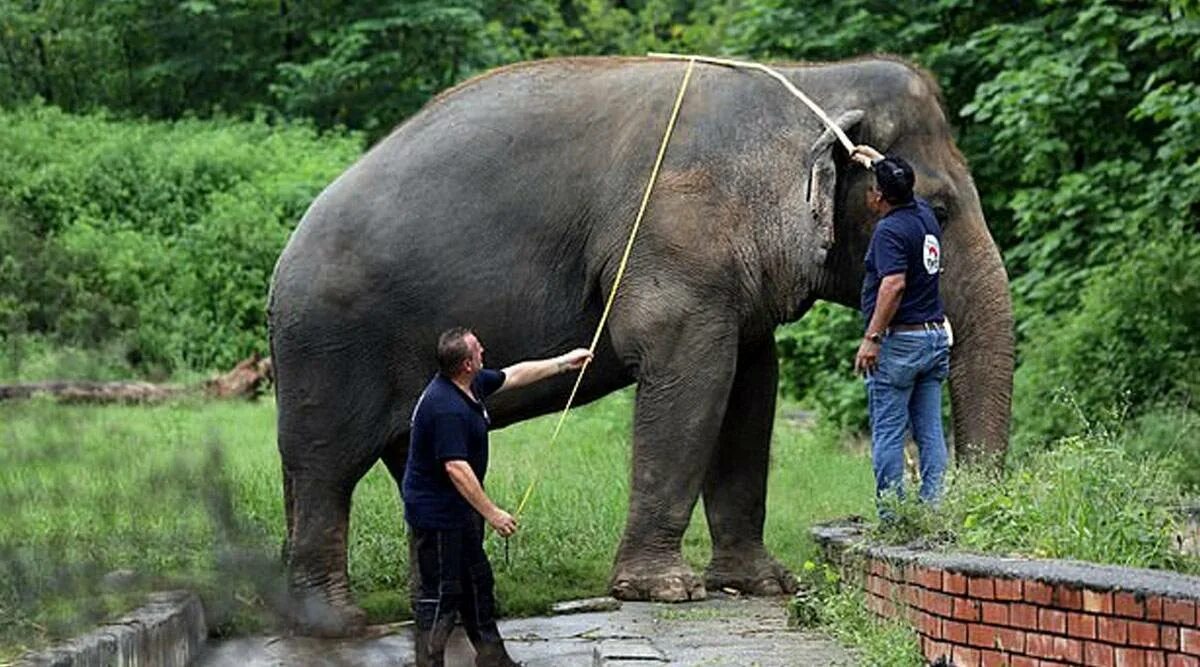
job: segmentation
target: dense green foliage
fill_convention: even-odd
[[[36,105],[0,114],[0,150],[6,157],[6,168],[0,174],[0,331],[4,334],[38,334],[81,345],[121,344],[133,364],[145,368],[225,368],[254,350],[264,351],[266,287],[276,258],[292,228],[317,193],[358,155],[362,142],[355,135],[327,134],[318,139],[313,129],[300,124],[184,120],[171,123],[117,122],[100,114],[70,115],[52,107]]]

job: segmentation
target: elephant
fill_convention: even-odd
[[[589,340],[598,323],[687,63],[640,57],[578,57],[515,64],[490,71],[444,92],[371,148],[313,200],[275,265],[268,306],[287,529],[284,550],[301,633],[336,636],[356,633],[365,621],[348,588],[347,543],[351,494],[358,480],[380,459],[399,484],[406,461],[409,416],[422,388],[436,370],[433,348],[440,330],[467,325],[487,344],[492,367],[551,355]],[[609,321],[577,395],[579,405],[636,383],[629,511],[612,570],[611,591],[620,598],[673,601],[703,598],[707,589],[733,587],[753,595],[790,591],[795,580],[763,546],[765,503],[778,370],[773,330],[802,316],[819,299],[857,307],[866,249],[874,224],[864,202],[870,174],[851,162],[835,136],[774,80],[748,71],[697,63]],[[959,459],[1005,452],[1010,421],[1014,341],[1008,279],[965,160],[955,145],[937,86],[930,74],[898,58],[874,57],[838,63],[778,65],[779,72],[822,105],[852,139],[907,158],[917,172],[917,190],[944,218],[943,298],[957,338],[950,379],[955,449]],[[489,401],[493,428],[561,409],[574,379],[566,375]],[[701,578],[681,557],[681,538],[701,497],[712,539],[712,559]]]

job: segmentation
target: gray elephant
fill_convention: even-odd
[[[345,635],[362,628],[363,615],[351,598],[346,566],[349,511],[354,484],[381,458],[397,481],[403,477],[412,405],[436,367],[432,352],[438,332],[454,325],[471,326],[488,345],[491,365],[543,357],[588,341],[597,325],[686,64],[641,58],[578,58],[519,64],[495,70],[443,93],[366,154],[317,197],[294,233],[276,266],[269,305],[287,524],[286,557],[303,632]],[[872,224],[863,199],[869,179],[811,113],[766,75],[698,64],[612,315],[579,393],[584,403],[636,382],[630,509],[610,583],[620,598],[678,601],[704,597],[706,585],[768,595],[790,589],[792,578],[763,547],[766,487],[777,378],[773,329],[801,317],[818,298],[856,307]],[[854,140],[906,157],[917,171],[919,194],[945,213],[943,296],[957,339],[950,381],[957,452],[1002,452],[1007,445],[1013,359],[1012,317],[1007,278],[966,164],[954,144],[934,81],[899,59],[871,59],[816,66],[780,66],[780,71],[830,112]],[[491,407],[494,428],[560,409],[573,380],[566,376],[498,397]],[[699,497],[703,497],[714,551],[703,580],[681,558],[681,539]]]

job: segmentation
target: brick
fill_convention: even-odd
[[[1128,630],[1128,640],[1131,645],[1153,648],[1157,648],[1160,644],[1160,639],[1159,626],[1154,623],[1150,623],[1139,621],[1129,621]]]
[[[1078,610],[1082,609],[1082,590],[1068,585],[1060,584],[1054,587],[1053,600],[1053,605],[1058,608],[1069,610]]]
[[[903,598],[905,603],[911,607],[920,607],[920,587],[913,585],[903,585]]]
[[[1014,601],[1018,601],[1022,600],[1023,594],[1022,584],[1021,580],[1013,579],[996,579],[994,582],[995,596],[996,600]]]
[[[1101,614],[1111,614],[1113,611],[1113,597],[1111,592],[1104,592],[1089,590],[1083,590],[1083,609],[1089,612]]]
[[[1146,614],[1147,620],[1162,620],[1163,607],[1164,599],[1159,596],[1151,596],[1145,600]]]
[[[1147,667],[1166,667],[1166,657],[1164,653],[1157,651],[1149,651],[1146,656],[1146,663]]]
[[[1160,626],[1160,646],[1165,649],[1172,651],[1176,651],[1180,649],[1179,628],[1172,626],[1165,626]]]
[[[1019,603],[1012,603],[1009,608],[1009,625],[1026,629],[1036,630],[1038,627],[1037,608],[1031,605]]]
[[[1114,594],[1114,612],[1118,615],[1127,617],[1140,619],[1145,617],[1145,606],[1143,601],[1139,597],[1132,593],[1124,592],[1118,592]]]
[[[923,641],[923,649],[925,657],[931,662],[935,662],[940,659],[950,657],[952,652],[952,646],[947,643],[930,640]]]
[[[1177,654],[1168,656],[1167,663],[1167,667],[1200,667],[1200,658],[1196,658]]]
[[[949,594],[958,595],[964,595],[967,591],[967,577],[961,574],[947,571],[943,573],[941,589]]]
[[[1039,605],[1047,606],[1052,603],[1053,595],[1053,589],[1050,585],[1036,581],[1026,581],[1024,584],[1024,599],[1028,602]]]
[[[1041,631],[1058,634],[1062,634],[1066,632],[1066,613],[1061,611],[1050,609],[1041,609],[1039,612],[1039,622],[1038,626]]]
[[[1108,645],[1092,642],[1086,642],[1084,647],[1085,663],[1087,665],[1097,667],[1114,667],[1115,663],[1115,651],[1113,647]]]
[[[1057,658],[1072,664],[1077,664],[1081,663],[1083,655],[1083,644],[1080,640],[1063,637],[1056,637],[1054,641],[1054,647]]]
[[[1034,633],[1027,633],[1025,644],[1025,653],[1040,658],[1053,658],[1057,655],[1055,650],[1054,643],[1055,637],[1049,635]]]
[[[1180,628],[1180,649],[1183,653],[1195,656],[1200,656],[1200,630],[1185,628]]]
[[[871,559],[869,569],[870,574],[881,577],[886,576],[884,573],[884,564],[882,561]]]
[[[985,577],[971,577],[968,581],[968,592],[971,597],[986,600],[990,600],[995,598],[993,579]]]
[[[1005,651],[1010,651],[1023,652],[1025,649],[1025,632],[1009,628],[997,628],[995,631],[997,642],[997,647]]]
[[[1146,667],[1146,652],[1140,649],[1128,648],[1117,648],[1115,652],[1115,667]]]
[[[1190,600],[1179,600],[1165,599],[1163,607],[1163,620],[1181,625],[1195,625],[1197,612],[1196,603]]]
[[[1096,624],[1096,617],[1088,614],[1073,612],[1067,613],[1067,634],[1072,637],[1088,639],[1095,639],[1097,635]]]
[[[950,596],[937,592],[926,590],[921,590],[921,608],[927,612],[946,617],[952,616],[954,598]]]
[[[935,616],[922,612],[918,612],[919,618],[917,626],[922,635],[935,639],[941,639],[941,620]]]
[[[1100,617],[1098,620],[1098,635],[1100,639],[1115,644],[1126,644],[1128,629],[1128,622],[1124,620],[1107,617]]]
[[[968,626],[968,642],[970,645],[982,648],[993,648],[996,646],[997,636],[993,627],[981,624],[972,624]]]
[[[980,655],[978,650],[960,646],[954,646],[952,652],[952,659],[956,667],[979,667],[981,663]]]
[[[1008,605],[991,602],[982,602],[982,622],[995,625],[1008,625],[1009,620]]]
[[[1038,660],[1025,656],[1012,656],[1010,659],[1009,667],[1038,667]]]
[[[917,571],[917,583],[926,588],[934,590],[941,590],[942,574],[940,570],[921,567]]]
[[[1010,663],[1009,658],[1003,653],[996,651],[981,651],[981,663],[982,667],[1009,667]]]
[[[978,622],[981,617],[981,612],[980,603],[974,600],[959,598],[953,599],[953,617],[960,620],[974,622]]]
[[[968,644],[968,628],[967,624],[949,620],[942,620],[941,625],[942,639],[955,644]]]

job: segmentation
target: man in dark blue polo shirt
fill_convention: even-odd
[[[440,371],[425,388],[412,413],[409,454],[402,486],[406,519],[412,529],[413,555],[419,580],[411,591],[417,631],[417,665],[443,666],[446,642],[459,616],[476,650],[478,667],[506,667],[517,664],[507,654],[494,617],[493,573],[483,548],[483,521],[507,538],[516,531],[516,520],[490,500],[483,487],[488,461],[488,429],[490,421],[484,401],[493,393],[522,386],[584,365],[591,357],[586,349],[577,349],[555,358],[517,363],[500,371],[483,368],[483,347],[472,331],[457,327],[441,334],[436,350]]]
[[[861,304],[867,328],[855,359],[855,370],[866,375],[877,496],[889,491],[903,496],[905,434],[910,426],[918,447],[921,482],[919,497],[927,503],[937,500],[948,460],[941,418],[941,384],[948,375],[949,343],[939,285],[942,262],[941,229],[929,204],[914,196],[915,175],[910,165],[901,158],[884,156],[869,147],[859,146],[852,158],[870,166],[876,178],[867,195],[867,207],[879,217],[865,259],[865,273]],[[891,516],[881,508],[882,518]]]

